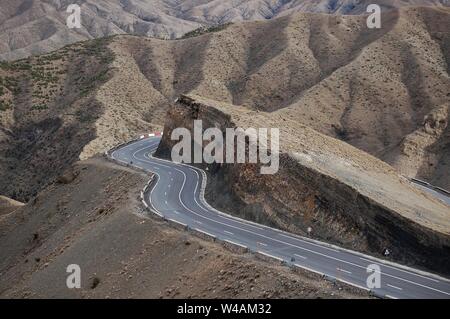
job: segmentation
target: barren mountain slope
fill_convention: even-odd
[[[0,217],[0,298],[268,298],[369,298],[367,292],[339,283],[332,283],[315,274],[301,270],[295,272],[286,267],[258,260],[254,255],[239,253],[220,244],[203,240],[185,231],[178,230],[161,220],[147,216],[141,203],[136,196],[148,179],[148,175],[112,164],[103,159],[93,158],[75,165],[68,171],[76,175],[76,179],[51,185],[39,194],[35,201],[6,216]],[[81,289],[67,289],[67,265],[77,263],[81,269]]]
[[[449,60],[450,9],[422,9],[395,10],[384,14],[382,30],[367,30],[364,17],[356,16],[341,17],[311,14],[298,14],[265,22],[247,23],[229,26],[226,30],[176,42],[151,40],[129,37],[118,38],[122,54],[128,54],[134,58],[143,73],[157,90],[171,101],[180,93],[190,92],[203,96],[256,109],[273,111],[280,116],[286,116],[328,135],[341,139],[386,161],[407,175],[420,177],[446,188],[450,187],[450,170],[448,166],[448,104],[450,96]]]
[[[134,137],[136,133],[152,129],[152,125],[142,120],[153,110],[145,104],[153,97],[131,90],[126,97],[128,104],[119,104],[109,105],[104,95],[114,99],[115,84],[121,80],[119,70],[116,74],[111,70],[119,60],[119,56],[115,61],[111,50],[107,48],[109,40],[105,38],[72,45],[47,55],[0,65],[0,177],[1,193],[18,200],[27,201],[56,177],[67,167],[79,159],[84,147],[97,137],[106,144],[97,147],[96,152],[85,151],[92,154],[115,145],[119,141],[123,141]],[[146,90],[145,79],[131,79],[143,85],[129,88]],[[98,88],[107,81],[103,91]],[[105,95],[104,90],[110,90]]]
[[[40,53],[48,52],[77,41],[124,33],[163,38],[175,38],[201,26],[248,20],[265,20],[299,11],[346,14],[359,14],[365,12],[368,4],[379,3],[384,8],[388,8],[409,5],[448,5],[448,0],[376,0],[357,1],[353,0],[247,0],[205,0],[175,1],[153,0],[85,0],[74,1],[70,0],[0,0],[0,60],[12,60]],[[69,15],[66,11],[67,6],[74,3],[81,5],[82,21],[82,29],[69,30],[66,25],[66,20]]]
[[[62,168],[80,157],[85,158],[143,132],[163,128],[165,110],[182,93],[192,93],[216,100],[240,105],[245,108],[272,111],[273,115],[288,118],[333,137],[337,137],[390,163],[409,176],[418,176],[446,188],[450,187],[448,108],[450,82],[449,75],[449,51],[450,9],[413,8],[383,14],[382,30],[368,30],[363,16],[335,16],[299,13],[264,22],[247,22],[228,26],[224,30],[182,40],[170,41],[129,36],[117,36],[110,39],[73,45],[46,56],[11,64],[3,64],[1,71],[3,94],[0,98],[4,110],[0,111],[1,127],[0,193],[22,201],[29,199],[39,188],[51,181]],[[38,75],[41,67],[46,67],[47,76]],[[15,78],[22,91],[15,91]],[[46,163],[54,163],[49,174]],[[60,80],[53,79],[55,72]]]

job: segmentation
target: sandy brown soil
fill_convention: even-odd
[[[0,218],[0,298],[7,298],[177,298],[266,298],[367,298],[367,294],[356,289],[326,281],[313,274],[301,271],[295,273],[285,267],[261,260],[250,254],[239,254],[225,248],[220,244],[203,240],[184,231],[176,230],[163,221],[153,218],[143,211],[138,199],[139,191],[147,180],[148,176],[115,165],[99,158],[94,158],[77,164],[60,178],[58,183],[50,186],[28,205],[9,215]],[[80,265],[82,272],[82,288],[71,290],[66,287],[66,266],[74,263]]]

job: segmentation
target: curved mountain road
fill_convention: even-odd
[[[115,160],[124,164],[129,164],[158,175],[156,182],[144,195],[144,202],[158,215],[224,241],[246,247],[251,251],[283,261],[289,266],[303,268],[352,285],[368,290],[366,282],[369,275],[367,267],[373,264],[380,266],[381,287],[370,289],[376,296],[391,298],[450,298],[450,281],[439,276],[392,263],[325,243],[294,235],[227,215],[211,207],[204,199],[205,173],[196,168],[152,157],[160,141],[160,136],[140,140],[119,148],[112,152],[111,157]]]

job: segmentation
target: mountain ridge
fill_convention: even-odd
[[[26,202],[40,189],[55,178],[60,171],[78,159],[85,159],[146,132],[162,129],[167,110],[178,95],[188,93],[285,118],[352,145],[391,164],[403,175],[423,179],[447,189],[450,185],[449,166],[449,106],[448,101],[450,82],[448,70],[450,9],[422,8],[407,8],[383,16],[383,29],[367,32],[364,16],[341,16],[301,13],[266,21],[236,23],[220,31],[175,41],[124,35],[74,44],[49,54],[13,63],[4,63],[0,69],[2,81],[0,147],[5,155],[0,160],[1,194]]]
[[[377,3],[384,9],[413,5],[446,6],[450,5],[449,0],[416,0],[410,1],[398,0],[394,1],[380,0],[376,1],[370,0],[359,1],[351,0],[276,0],[264,1],[260,0],[242,1],[192,0],[181,3],[158,0],[139,1],[135,0],[90,0],[76,1],[81,7],[82,29],[70,29],[66,25],[66,19],[69,15],[65,9],[74,1],[64,0],[0,0],[0,60],[12,60],[49,52],[75,42],[117,34],[130,34],[168,39],[178,38],[187,33],[200,27],[237,22],[270,19],[299,12],[314,12],[332,14],[365,14],[368,4]]]

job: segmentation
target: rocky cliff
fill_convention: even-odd
[[[169,111],[164,132],[164,137],[156,156],[170,157],[171,147],[177,142],[170,139],[173,128],[182,127],[192,130],[194,118],[203,120],[203,128],[216,127],[225,132],[226,128],[243,127],[280,127],[280,171],[273,175],[260,175],[260,164],[223,164],[199,165],[208,171],[207,199],[216,207],[232,214],[302,235],[331,242],[360,251],[380,255],[384,248],[392,250],[391,258],[400,262],[448,274],[448,264],[450,260],[450,208],[411,186],[407,180],[401,177],[388,165],[367,154],[339,141],[323,135],[309,128],[296,125],[292,126],[292,122],[265,112],[255,112],[194,96],[183,96]],[[313,231],[308,234],[308,227]]]

